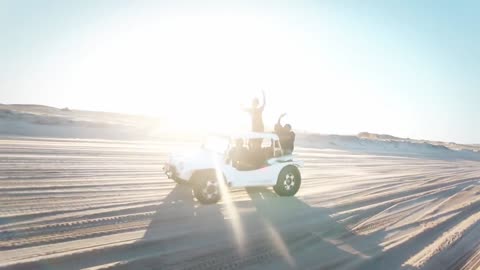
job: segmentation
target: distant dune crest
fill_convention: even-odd
[[[189,136],[176,134],[174,130],[166,123],[156,118],[123,114],[115,113],[75,110],[68,108],[61,109],[42,105],[26,104],[14,104],[10,105],[0,104],[0,135],[7,136],[49,137],[68,138],[83,138],[116,139],[126,140],[131,139],[139,140],[146,139],[171,139],[190,138]],[[460,158],[477,159],[480,154],[480,145],[469,145],[396,137],[391,135],[362,132],[357,135],[333,135],[311,134],[298,134],[296,144],[300,147],[326,148],[374,153],[415,154],[453,158]]]

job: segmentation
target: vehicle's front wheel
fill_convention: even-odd
[[[172,180],[177,184],[186,184],[186,181],[183,180],[177,177],[172,177]]]
[[[301,175],[297,167],[291,165],[282,169],[278,177],[276,185],[273,188],[276,193],[281,196],[292,196],[296,194],[300,187],[301,183]]]
[[[193,184],[193,191],[195,198],[199,201],[204,204],[213,204],[219,201],[221,197],[220,188],[216,175],[214,171],[210,172],[205,172],[198,175],[195,180]]]

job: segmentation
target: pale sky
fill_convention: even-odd
[[[180,127],[231,129],[248,127],[248,116],[239,110],[264,89],[268,95],[264,121],[271,127],[281,112],[288,112],[287,120],[298,130],[336,134],[355,134],[362,131],[390,134],[405,137],[472,143],[480,143],[479,110],[477,104],[480,99],[480,5],[478,1],[379,1],[85,1],[47,1],[1,0],[0,8],[0,103],[30,103],[72,108],[154,115],[176,119]]]

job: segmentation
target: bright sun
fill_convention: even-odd
[[[139,19],[132,25],[119,25],[115,28],[110,26],[96,32],[95,37],[87,39],[89,43],[81,45],[81,58],[70,65],[72,69],[69,79],[82,83],[71,86],[79,89],[98,89],[98,98],[118,104],[118,110],[144,113],[176,119],[172,122],[178,129],[211,130],[234,130],[244,128],[248,123],[248,119],[241,111],[241,107],[249,104],[252,97],[258,96],[262,87],[266,85],[265,73],[270,72],[275,68],[270,63],[275,61],[271,48],[278,47],[279,37],[272,39],[271,37],[280,34],[274,27],[255,17],[249,19],[232,17],[186,16],[166,16],[155,20]],[[263,38],[264,33],[269,33],[270,38]],[[268,62],[268,66],[263,65]]]
[[[86,37],[69,53],[70,57],[61,56],[51,63],[59,62],[70,68],[60,70],[56,81],[58,89],[71,89],[85,95],[78,95],[78,104],[97,104],[106,110],[159,116],[167,120],[177,129],[185,130],[229,132],[248,129],[249,123],[248,117],[241,111],[241,107],[249,105],[251,98],[260,95],[261,89],[267,92],[267,109],[264,115],[266,128],[272,127],[279,114],[288,112],[296,127],[309,125],[319,121],[334,121],[329,118],[310,117],[313,108],[317,109],[320,117],[328,114],[323,112],[336,111],[335,117],[348,116],[349,112],[336,110],[335,103],[329,100],[343,98],[341,89],[360,88],[360,83],[345,79],[345,73],[336,73],[334,61],[326,46],[320,47],[304,32],[293,29],[289,22],[262,15],[237,15],[174,15],[133,17],[127,20],[113,19],[109,22],[83,33]],[[310,97],[322,90],[322,98],[318,101]],[[347,106],[350,99],[342,102]]]

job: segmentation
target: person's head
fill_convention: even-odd
[[[244,147],[243,146],[244,143],[242,138],[239,138],[235,140],[235,146],[238,148]]]
[[[252,106],[253,108],[257,108],[259,105],[259,99],[258,98],[254,98],[252,101]]]
[[[285,126],[285,130],[289,132],[289,130],[290,132],[292,128],[290,124],[286,124]]]

